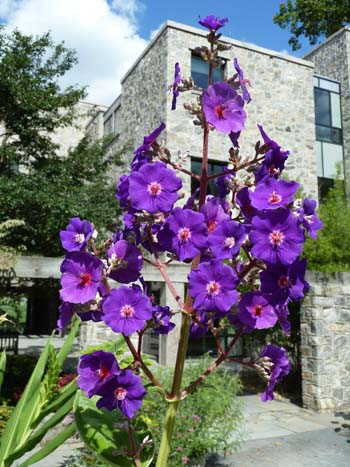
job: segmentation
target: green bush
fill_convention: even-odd
[[[33,371],[37,361],[37,357],[26,355],[7,355],[7,362],[2,389],[0,400],[4,401],[11,405],[15,405],[18,401]]]
[[[346,244],[346,239],[350,239],[350,201],[345,197],[344,188],[344,182],[341,180],[336,180],[334,185],[320,204],[318,215],[323,223],[323,229],[318,232],[317,242],[308,238],[304,246],[303,255],[308,260],[308,269],[328,273],[350,271],[350,250]]]
[[[200,386],[197,391],[185,398],[179,406],[172,445],[172,452],[169,458],[169,467],[183,466],[188,458],[188,465],[196,465],[196,461],[203,459],[208,453],[237,448],[239,444],[242,419],[242,407],[241,402],[237,397],[240,387],[239,379],[226,371],[215,371]],[[150,427],[152,432],[155,437],[156,445],[159,445],[162,427],[165,417],[166,403],[157,390],[150,390],[144,401],[142,413],[144,419]],[[187,385],[205,371],[212,362],[211,357],[205,356],[198,360],[189,361],[184,373],[183,385]],[[168,389],[171,385],[173,369],[160,368],[158,377],[163,383]]]
[[[4,429],[8,420],[10,417],[13,410],[13,407],[9,407],[5,405],[1,405],[3,406],[0,406],[0,436],[1,438]]]

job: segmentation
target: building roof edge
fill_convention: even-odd
[[[316,51],[321,48],[326,44],[331,41],[336,37],[346,32],[350,32],[350,27],[348,26],[344,26],[344,27],[340,29],[334,33],[322,42],[314,47],[308,52],[304,55],[303,56],[304,59],[315,52]]]

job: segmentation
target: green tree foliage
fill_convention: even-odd
[[[273,21],[283,29],[289,28],[292,35],[288,42],[294,51],[300,49],[301,45],[298,39],[302,35],[307,37],[312,45],[316,44],[320,36],[324,36],[328,37],[350,22],[350,4],[349,0],[288,0],[280,5],[280,12],[274,16]]]
[[[323,229],[318,233],[317,242],[308,238],[305,244],[303,253],[307,260],[309,269],[329,273],[346,271],[350,271],[350,250],[347,244],[350,234],[350,205],[344,194],[344,183],[340,180],[336,180],[334,188],[330,189],[325,199],[321,202],[318,214],[323,223]]]
[[[51,139],[51,134],[59,127],[65,127],[70,125],[74,122],[75,112],[75,106],[85,95],[85,88],[70,86],[63,90],[59,87],[59,80],[77,61],[76,52],[64,47],[62,43],[55,45],[49,33],[37,37],[24,35],[17,30],[6,34],[4,27],[0,27],[0,173],[12,172],[19,165],[34,165],[44,159],[54,155],[58,147]]]
[[[25,245],[28,252],[50,256],[57,256],[62,255],[63,251],[60,244],[59,233],[69,222],[69,218],[77,216],[92,221],[99,233],[106,233],[103,228],[113,231],[117,222],[117,203],[114,196],[115,189],[108,172],[119,160],[119,155],[107,152],[108,140],[103,140],[92,142],[88,136],[83,138],[76,148],[72,149],[66,158],[61,158],[54,156],[42,161],[34,167],[30,167],[26,173],[18,173],[10,177],[4,174],[0,174],[0,222],[9,219],[21,219],[24,223],[21,228],[13,231],[11,238],[7,238],[7,246]]]

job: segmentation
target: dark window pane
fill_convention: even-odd
[[[319,199],[321,203],[327,195],[329,191],[329,189],[334,187],[334,179],[326,178],[322,177],[318,177],[318,185]]]
[[[316,125],[316,139],[319,141],[323,141],[332,143],[337,144],[342,144],[342,133],[341,129],[324,126]]]
[[[210,176],[223,172],[227,164],[216,162],[208,162],[208,176]],[[191,164],[191,171],[197,174],[201,175],[201,160],[192,159]],[[213,195],[214,196],[218,196],[218,191],[215,183],[216,179],[209,181],[208,186],[207,194]],[[199,183],[196,179],[192,178],[191,181],[191,194],[199,187]]]
[[[331,126],[331,112],[329,92],[318,88],[314,88],[315,104],[315,112],[316,124],[326,126]]]
[[[203,88],[207,88],[208,84],[208,79],[209,67],[207,62],[200,57],[192,54],[191,63],[191,75],[195,85]],[[213,72],[213,82],[223,81],[224,75],[224,66],[220,66],[222,67],[215,68]]]

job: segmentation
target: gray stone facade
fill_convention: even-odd
[[[315,137],[313,87],[312,81],[313,71],[313,63],[228,38],[223,36],[222,42],[232,45],[232,49],[220,55],[226,62],[224,74],[228,77],[233,75],[235,71],[232,64],[233,57],[237,57],[246,75],[252,82],[251,92],[253,100],[246,108],[248,115],[246,127],[240,140],[243,156],[253,156],[255,143],[261,137],[256,125],[261,123],[269,136],[277,141],[285,149],[290,149],[291,155],[287,163],[287,173],[290,178],[298,179],[304,187],[306,193],[313,197],[317,196],[317,172],[315,152]],[[122,80],[122,93],[106,113],[104,118],[105,124],[114,111],[117,121],[114,143],[119,147],[129,141],[135,148],[142,143],[144,135],[148,134],[163,121],[168,125],[160,139],[169,148],[175,160],[179,151],[189,150],[191,157],[201,158],[202,130],[193,125],[192,118],[183,108],[184,103],[195,101],[200,94],[195,91],[180,94],[177,111],[170,111],[172,97],[167,90],[168,86],[173,80],[175,62],[179,61],[183,78],[191,76],[191,51],[196,47],[207,44],[205,31],[169,21],[161,29]],[[226,135],[213,132],[210,136],[210,160],[228,162],[228,150],[231,144]],[[186,194],[190,191],[189,178],[183,180]],[[190,169],[190,158],[183,165]],[[131,158],[131,154],[126,156],[126,160]]]
[[[314,71],[319,75],[333,79],[340,82],[341,90],[341,103],[342,113],[343,135],[344,165],[344,171],[348,194],[350,194],[350,27],[345,27],[331,36],[324,42],[303,57],[314,63]]]
[[[302,303],[301,314],[301,346],[302,368],[302,388],[303,406],[318,410],[336,410],[350,406],[350,273],[339,273],[330,277],[316,272],[307,276],[312,288]]]

